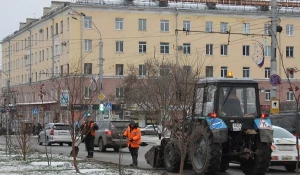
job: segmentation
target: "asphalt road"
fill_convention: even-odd
[[[129,165],[131,162],[131,157],[129,152],[127,148],[120,150],[120,154],[113,151],[113,149],[109,149],[108,148],[106,152],[100,152],[96,146],[95,148],[94,159],[107,162],[115,163],[119,163],[119,157],[123,165]],[[151,166],[147,164],[145,159],[144,156],[147,151],[154,145],[155,145],[155,141],[148,141],[149,145],[145,147],[141,147],[139,151],[138,164],[139,162],[139,168],[146,169],[152,169],[154,170]],[[60,146],[57,144],[52,145],[54,146],[48,146],[48,150],[52,149],[52,153],[56,153],[58,154],[60,153],[66,155],[70,155],[71,147],[70,147],[65,144],[64,146]],[[276,167],[270,167],[270,172],[267,173],[267,175],[284,175],[295,174],[295,172],[291,173],[285,171],[284,167],[280,166]],[[243,174],[239,168],[239,165],[234,164],[230,164],[230,167],[226,173],[218,173],[221,175],[243,175]],[[85,158],[87,154],[85,150],[84,144],[82,143],[79,147],[80,152],[79,150],[78,157],[81,158]],[[36,145],[36,149],[37,149],[42,152],[46,151],[45,150],[45,146],[42,146]],[[189,175],[193,174],[193,171],[188,169],[184,171],[184,175]],[[5,144],[5,137],[1,136],[0,137],[0,144]],[[37,137],[33,137],[33,143],[37,143]],[[164,171],[160,169],[159,171],[163,172]],[[146,139],[145,142],[147,142]]]

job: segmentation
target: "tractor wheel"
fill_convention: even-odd
[[[164,152],[164,163],[165,167],[168,172],[178,172],[180,168],[180,154],[178,149],[174,148],[174,145],[170,143],[165,147]]]
[[[230,160],[229,160],[228,156],[222,156],[220,165],[219,170],[219,172],[226,172],[229,167]]]
[[[265,175],[265,174],[268,170],[270,164],[271,158],[271,154],[272,152],[271,147],[271,143],[264,143],[260,141],[260,138],[258,134],[255,138],[256,151],[255,149],[256,154],[254,158],[255,159],[248,160],[244,162],[241,163],[241,167],[244,174],[247,175]]]
[[[221,145],[221,144],[213,142],[213,137],[212,133],[208,127],[206,126],[198,126],[204,128],[200,128],[201,134],[200,132],[201,137],[193,142],[190,148],[189,155],[190,160],[196,175],[202,175],[206,174],[213,175],[217,174],[220,165],[222,152]]]
[[[289,172],[294,172],[296,168],[296,164],[287,164],[283,166],[285,167],[285,169]]]

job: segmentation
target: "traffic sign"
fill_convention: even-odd
[[[279,75],[275,74],[274,74],[270,76],[270,83],[272,86],[276,86],[280,84],[281,84],[281,79]]]
[[[38,110],[39,109],[36,108],[32,109],[32,114],[38,114]]]
[[[108,110],[112,110],[112,103],[109,103],[109,102],[105,104],[105,109]]]
[[[271,106],[270,110],[272,111],[270,111],[271,113],[272,114],[278,114],[280,111],[280,103],[279,99],[275,99],[271,100],[271,105],[269,106]]]
[[[102,93],[101,92],[98,96],[98,97],[100,100],[104,100],[105,99],[105,95]]]
[[[272,128],[271,124],[266,120],[265,119],[261,119],[260,121],[259,128],[270,129]]]

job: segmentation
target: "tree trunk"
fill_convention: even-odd
[[[73,161],[74,167],[76,171],[76,173],[80,173],[77,162],[75,150],[75,143],[74,138],[73,136],[72,147],[72,151]]]

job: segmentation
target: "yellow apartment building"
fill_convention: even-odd
[[[33,90],[32,86],[37,86],[42,83],[47,84],[53,77],[57,77],[70,72],[78,72],[94,78],[99,76],[99,38],[103,40],[103,49],[104,93],[107,97],[110,93],[117,97],[122,96],[122,88],[119,87],[122,77],[126,76],[126,71],[128,64],[133,64],[139,67],[141,76],[147,72],[142,65],[147,59],[154,58],[176,61],[183,66],[191,66],[199,62],[203,63],[204,76],[211,77],[223,77],[227,75],[228,71],[232,71],[234,76],[238,78],[249,77],[257,80],[265,91],[261,93],[261,104],[269,105],[270,98],[270,86],[269,82],[270,72],[271,41],[269,28],[270,24],[270,11],[261,11],[258,7],[250,6],[227,6],[217,5],[217,9],[211,10],[205,4],[173,3],[169,2],[168,7],[163,7],[162,3],[154,2],[135,2],[127,1],[127,5],[114,1],[103,3],[91,1],[78,1],[71,3],[52,1],[51,7],[44,7],[44,15],[38,19],[27,18],[25,22],[20,22],[20,28],[2,40],[2,86],[10,77],[10,84],[14,91],[22,93],[24,97],[15,97],[17,105],[24,106],[28,111],[26,115],[30,116],[34,108],[38,107],[40,100],[37,92]],[[299,26],[300,22],[300,15],[291,11],[280,9],[278,24],[283,27],[283,31],[278,34],[277,71],[283,82],[277,89],[277,94],[281,101],[295,101],[288,88],[285,73],[278,55],[282,54],[285,69],[300,67],[299,52],[298,53],[300,34]],[[51,95],[44,97],[44,103],[49,105],[48,117],[50,121],[54,116],[59,115],[55,105],[59,105],[59,91],[45,87],[46,91]],[[299,86],[300,73],[289,74],[293,83]],[[257,63],[264,56],[264,65],[260,68]],[[87,97],[91,94],[89,91],[83,91]],[[115,99],[110,99],[115,105]]]

